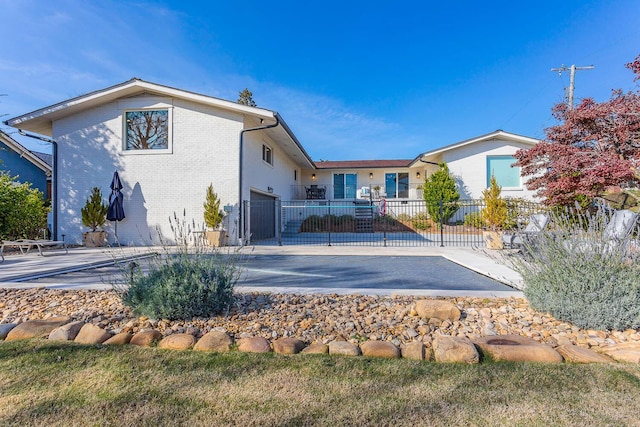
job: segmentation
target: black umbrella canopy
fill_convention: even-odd
[[[123,195],[121,191],[123,187],[117,171],[115,171],[113,177],[110,187],[112,191],[109,198],[109,204],[107,214],[107,220],[112,221],[120,221],[125,218],[125,214],[123,206]]]

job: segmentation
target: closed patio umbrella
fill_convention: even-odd
[[[123,187],[117,171],[115,171],[112,180],[110,187],[112,191],[109,198],[109,204],[107,214],[107,220],[111,221],[115,221],[115,236],[117,242],[117,223],[125,218],[125,214],[123,206],[123,195],[121,191]]]

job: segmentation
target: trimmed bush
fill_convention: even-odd
[[[46,228],[46,219],[48,208],[46,207],[42,192],[31,187],[30,183],[20,183],[15,180],[19,177],[12,177],[3,171],[0,174],[0,239],[9,240],[21,239],[25,238],[30,239],[43,238],[42,230]]]
[[[604,225],[609,221],[602,212],[596,215],[551,216],[556,227],[553,232],[544,232],[535,240],[524,245],[527,257],[513,259],[510,264],[522,275],[525,286],[524,292],[532,307],[539,311],[548,312],[557,318],[587,329],[621,330],[640,327],[640,255],[636,249],[632,250],[630,237],[618,242],[607,240],[603,234]]]

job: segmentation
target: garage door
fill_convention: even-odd
[[[250,192],[250,242],[276,238],[276,198],[260,193]]]

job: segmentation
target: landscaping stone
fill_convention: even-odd
[[[83,325],[79,332],[74,340],[74,342],[81,344],[100,344],[111,338],[111,334],[103,329],[93,324],[88,323]]]
[[[426,300],[425,299],[416,301],[415,309],[419,317],[430,319],[434,318],[436,319],[443,320],[458,321],[461,317],[461,313],[460,309],[450,302],[443,300]]]
[[[556,347],[556,351],[561,354],[566,362],[577,363],[610,363],[614,361],[609,357],[595,352],[589,349],[572,345],[564,345]]]
[[[262,337],[246,337],[248,338],[243,338],[238,341],[238,350],[242,352],[261,353],[266,353],[272,351],[268,340]]]
[[[538,342],[530,338],[517,335],[502,335],[498,336],[481,337],[473,339],[474,344],[480,347],[483,353],[490,355],[495,361],[532,362],[561,363],[563,360],[562,356],[550,346]]]
[[[56,328],[49,334],[48,339],[51,340],[59,340],[70,341],[74,340],[84,325],[84,322],[80,321],[74,321],[76,322],[71,322]]]
[[[70,317],[55,317],[44,320],[31,320],[20,324],[10,330],[4,340],[8,341],[33,338],[46,338],[54,329],[67,323],[70,321]]]
[[[400,349],[393,344],[389,342],[383,341],[366,341],[360,345],[361,353],[362,351],[363,356],[373,357],[388,358],[400,358],[401,354]]]
[[[635,341],[633,342],[627,342],[618,344],[611,346],[600,348],[601,352],[617,361],[621,362],[640,363],[640,342]]]
[[[300,352],[304,347],[304,343],[296,338],[285,337],[273,341],[273,349],[276,353],[283,354],[296,354]]]
[[[438,336],[433,341],[433,351],[435,362],[454,363],[459,363],[474,364],[479,363],[479,355],[477,350],[473,343],[468,338],[463,337]]]
[[[131,338],[130,344],[140,346],[147,347],[151,346],[162,339],[162,334],[158,331],[154,329],[147,329],[149,330],[144,330],[137,333]]]
[[[329,349],[328,345],[320,343],[313,343],[302,350],[301,353],[308,354],[328,354],[329,350]]]
[[[196,342],[194,335],[183,333],[176,333],[163,338],[158,344],[159,348],[175,350],[186,350],[191,348]]]
[[[131,340],[133,336],[133,334],[126,332],[122,332],[113,336],[107,340],[102,343],[105,345],[121,345],[128,344]]]
[[[201,337],[195,345],[194,348],[195,351],[226,352],[230,351],[233,341],[229,335],[225,332],[213,330]]]
[[[360,350],[358,346],[350,342],[346,341],[333,341],[328,344],[329,352],[330,355],[358,356],[361,354]]]
[[[402,358],[410,359],[415,360],[425,360],[425,348],[423,343],[419,341],[413,341],[415,342],[406,343],[401,346],[401,354]]]
[[[18,325],[14,323],[9,323],[7,324],[0,324],[0,340],[4,340],[9,332]]]

